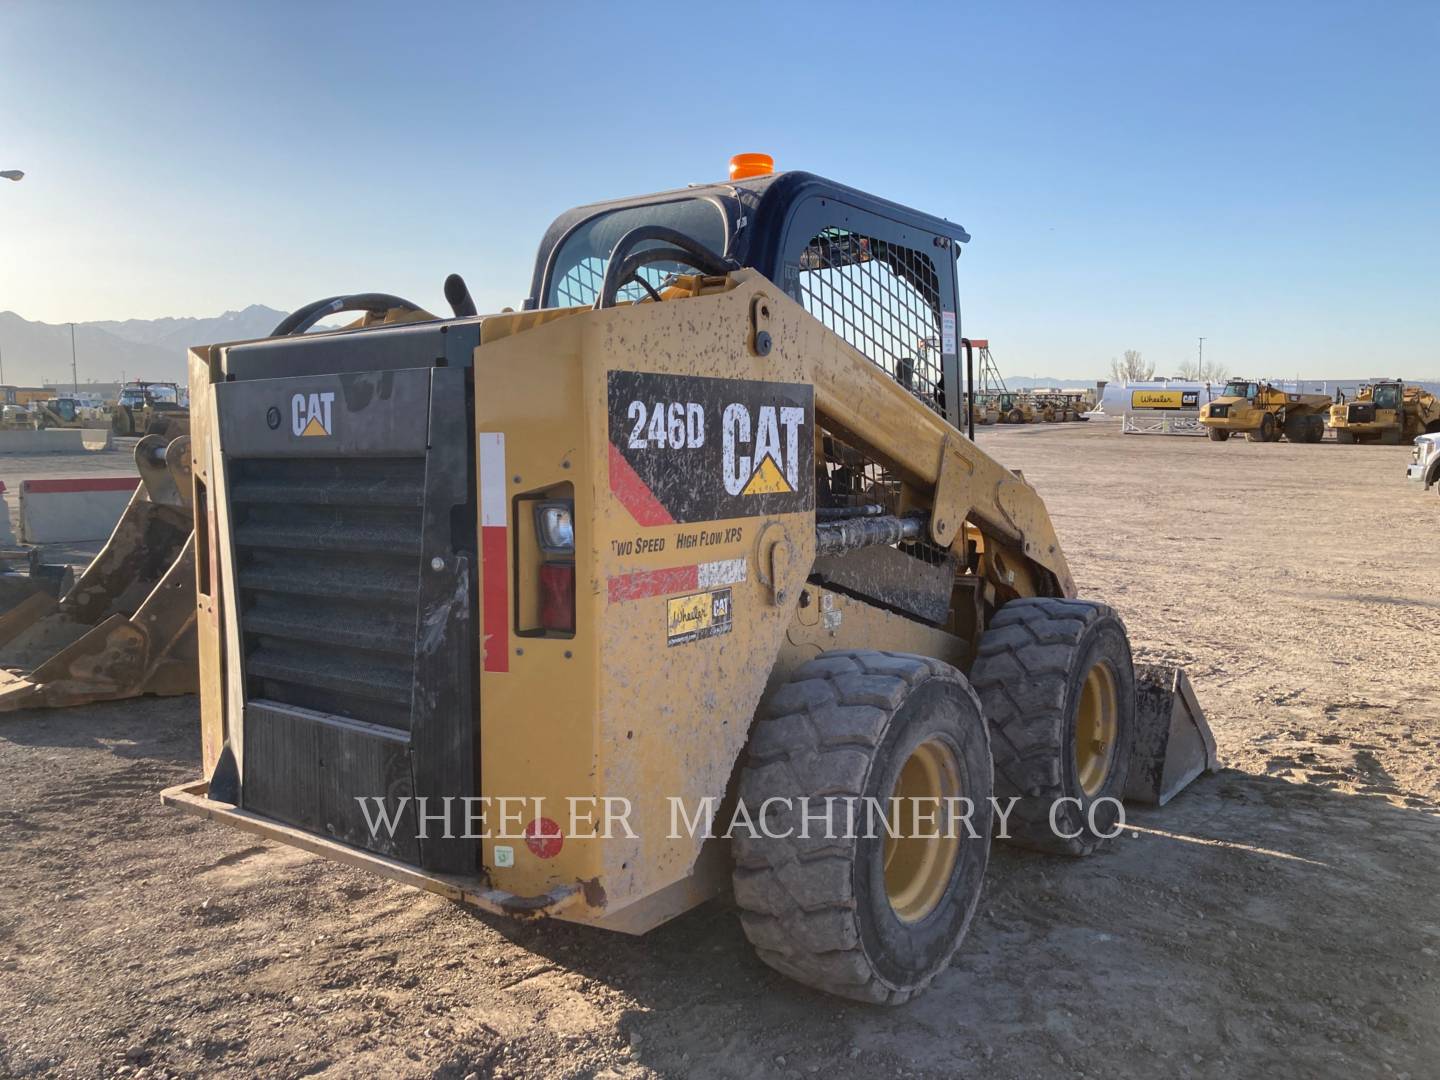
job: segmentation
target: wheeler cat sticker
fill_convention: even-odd
[[[809,385],[624,371],[608,372],[609,466],[611,490],[640,525],[651,526],[811,510],[814,505],[814,421],[813,388]]]
[[[732,590],[728,588],[719,590],[669,599],[667,603],[667,646],[671,647],[730,632],[733,624]]]

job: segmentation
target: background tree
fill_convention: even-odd
[[[1214,361],[1206,361],[1190,360],[1181,363],[1179,367],[1179,378],[1187,380],[1216,383],[1224,382],[1229,374],[1227,366]]]
[[[1121,359],[1111,359],[1111,372],[1115,382],[1130,382],[1145,381],[1154,377],[1155,365],[1144,361],[1139,350],[1126,350]]]

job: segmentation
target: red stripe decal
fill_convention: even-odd
[[[501,526],[488,526],[481,529],[481,549],[483,584],[482,606],[483,610],[482,631],[483,671],[508,672],[509,648],[508,644],[509,606],[507,551],[508,545],[508,528]]]
[[[674,525],[673,517],[612,443],[609,447],[609,471],[611,491],[626,508],[638,524],[646,526]]]
[[[698,591],[698,565],[691,565],[650,571],[641,571],[609,577],[607,581],[609,601],[614,603],[673,593]]]
[[[21,493],[68,493],[110,491],[133,491],[140,483],[139,477],[105,477],[101,478],[21,480]]]

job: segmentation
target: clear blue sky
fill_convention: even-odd
[[[25,168],[24,182],[0,186],[0,306],[43,321],[211,314],[257,302],[285,309],[333,292],[384,289],[439,309],[444,274],[463,272],[484,311],[523,297],[537,241],[550,219],[571,204],[721,178],[729,154],[750,149],[960,221],[975,237],[961,261],[963,330],[990,339],[1005,371],[1091,378],[1125,348],[1139,348],[1164,371],[1195,351],[1197,335],[1234,372],[1330,377],[1392,371],[1413,378],[1440,376],[1440,4],[867,3],[653,4],[78,3],[11,0],[0,6],[0,168]]]

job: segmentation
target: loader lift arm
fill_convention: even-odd
[[[927,513],[929,540],[941,549],[965,544],[967,521],[982,534],[980,570],[996,592],[994,604],[1025,596],[1075,596],[1074,582],[1042,500],[1029,484],[988,455],[931,408],[920,407],[913,392],[880,371],[864,354],[851,346],[812,365],[817,411],[823,428],[864,452],[903,484],[902,508]],[[595,307],[615,307],[620,286],[634,281],[646,291],[642,303],[692,295],[710,289],[774,284],[753,270],[727,273],[731,260],[672,228],[646,225],[628,230],[612,248]],[[758,298],[750,304],[752,350],[763,357],[776,345],[770,301]],[[657,263],[692,266],[702,277],[683,279],[672,273],[663,294],[638,275],[641,266]],[[912,274],[903,261],[888,253],[883,260],[902,280]],[[787,343],[798,351],[813,347],[803,318],[795,324],[806,339]],[[668,245],[635,252],[644,243]]]

